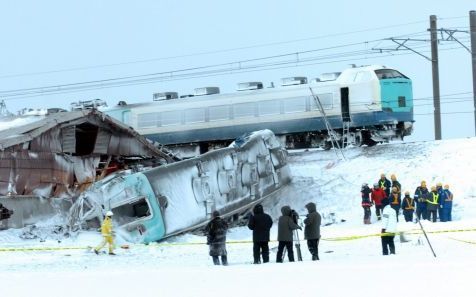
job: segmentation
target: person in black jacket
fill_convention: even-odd
[[[380,178],[377,182],[381,188],[385,191],[387,197],[391,196],[390,195],[391,188],[391,184],[390,180],[387,179],[385,174],[383,173],[382,173]]]
[[[227,257],[226,244],[226,236],[228,225],[225,220],[222,219],[218,211],[214,211],[212,214],[212,219],[207,225],[205,229],[207,236],[207,243],[209,246],[209,255],[212,256],[213,262],[216,265],[220,265],[219,255],[221,257],[222,265],[228,265]]]
[[[319,260],[318,252],[318,248],[319,240],[321,236],[320,234],[321,216],[316,209],[316,204],[312,202],[305,205],[308,211],[308,215],[304,221],[305,227],[304,231],[305,239],[307,239],[307,243],[310,254],[311,253],[313,261]]]
[[[278,242],[279,240],[276,262],[279,263],[283,263],[283,257],[282,259],[284,248],[286,247],[288,254],[288,258],[290,262],[294,262],[293,243],[293,231],[297,229],[303,229],[295,223],[292,217],[292,212],[290,206],[283,206],[281,209],[282,217],[281,215],[278,221]]]
[[[268,214],[264,213],[263,208],[261,204],[257,204],[253,210],[253,215],[250,216],[248,224],[249,229],[253,230],[253,250],[254,264],[260,264],[260,250],[263,259],[263,263],[269,262],[269,246],[268,244],[270,240],[270,230],[273,223],[271,218]]]

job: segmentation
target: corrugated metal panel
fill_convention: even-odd
[[[69,127],[64,127],[61,129],[62,143],[62,151],[65,153],[75,153],[76,151],[76,142],[75,131],[76,127],[74,126],[67,126]]]
[[[93,152],[93,153],[98,154],[112,154],[108,152],[109,144],[111,136],[110,132],[106,131],[102,129],[99,129],[97,134],[95,146]]]

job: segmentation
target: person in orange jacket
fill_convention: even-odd
[[[100,245],[95,248],[94,251],[98,255],[100,250],[107,244],[108,244],[109,251],[109,255],[115,255],[114,251],[113,236],[113,231],[112,218],[113,214],[112,211],[107,211],[105,218],[101,226],[101,233],[103,237],[103,240]]]

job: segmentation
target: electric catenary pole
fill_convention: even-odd
[[[436,140],[442,140],[441,131],[441,116],[440,99],[439,76],[438,50],[437,19],[436,15],[430,15],[430,29],[431,43],[432,67],[433,89],[434,113],[435,139]]]
[[[470,20],[470,24],[471,46],[472,66],[473,88],[474,111],[475,123],[475,136],[476,134],[476,10],[475,12],[474,10],[469,12]]]

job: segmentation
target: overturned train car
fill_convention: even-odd
[[[105,211],[110,210],[114,211],[114,220],[122,237],[131,242],[150,242],[198,228],[206,224],[212,211],[217,210],[226,217],[243,212],[270,195],[277,192],[291,181],[289,168],[287,164],[287,152],[270,130],[254,132],[238,139],[228,147],[209,152],[198,157],[134,173],[125,171],[111,176],[95,184],[87,191],[81,195],[72,208],[70,214],[72,227],[83,226],[102,219]]]

